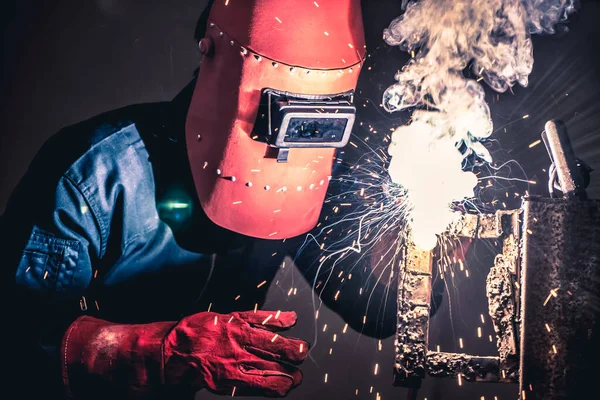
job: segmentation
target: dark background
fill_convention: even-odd
[[[169,100],[190,80],[200,58],[193,38],[195,25],[206,0],[181,0],[174,2],[151,0],[14,0],[3,3],[2,115],[0,133],[0,211],[4,210],[8,197],[42,143],[59,129],[105,111],[135,103]],[[519,206],[514,192],[545,193],[545,171],[549,162],[543,145],[528,148],[537,139],[547,119],[558,118],[567,123],[576,154],[594,168],[600,169],[600,8],[597,2],[583,1],[581,10],[569,23],[570,32],[565,35],[534,37],[535,66],[528,88],[516,87],[504,94],[488,93],[496,130],[489,145],[499,165],[514,159],[495,173],[500,177],[534,180],[538,184],[524,185],[516,181],[498,180],[494,188],[483,194],[505,202],[507,207]],[[288,308],[298,311],[300,322],[291,334],[317,343],[304,367],[305,383],[289,395],[290,399],[329,399],[334,398],[381,399],[404,399],[406,391],[392,387],[393,337],[379,342],[351,331],[341,334],[345,322],[325,308],[321,309],[315,329],[311,289],[288,262],[270,289],[266,309]],[[463,338],[466,351],[487,355],[495,352],[487,337],[493,332],[488,318],[481,325],[480,314],[487,314],[483,281],[493,258],[486,246],[475,246],[470,257],[470,279],[457,273],[445,302],[432,324],[430,343],[446,351],[459,351],[458,338]],[[383,131],[405,122],[408,115],[388,115],[379,108],[382,91],[393,81],[393,73],[407,61],[407,55],[385,45],[381,39],[382,29],[401,12],[397,0],[363,1],[369,57],[359,81],[359,119]],[[460,388],[456,381],[428,378],[418,398],[439,399],[515,399],[517,388],[513,385],[463,383]],[[592,183],[587,192],[592,198],[600,198],[600,178],[592,174]],[[483,338],[477,338],[477,326],[483,326]],[[297,288],[296,295],[287,296],[289,288]],[[198,395],[202,399],[215,397],[205,392]],[[356,135],[365,135],[365,128],[357,128]],[[377,362],[378,374],[373,374]]]

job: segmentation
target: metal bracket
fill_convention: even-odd
[[[519,253],[518,249],[520,226],[520,210],[510,210],[489,214],[457,214],[454,222],[448,229],[445,235],[478,239],[502,239],[502,252],[496,257],[495,262],[488,275],[486,289],[490,314],[498,338],[497,345],[499,352],[499,357],[487,357],[431,351],[427,350],[431,289],[432,267],[435,257],[434,251],[423,251],[410,244],[405,247],[405,254],[401,266],[404,271],[399,285],[398,306],[398,326],[396,341],[395,385],[412,388],[419,388],[424,375],[455,377],[460,374],[467,381],[494,382],[518,382],[518,334],[517,323],[519,316]]]
[[[278,149],[277,158],[277,162],[280,163],[284,163],[288,161],[289,149],[285,148],[280,148]]]

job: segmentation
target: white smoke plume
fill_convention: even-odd
[[[531,34],[554,33],[557,24],[565,21],[578,5],[576,0],[424,0],[411,2],[404,0],[405,13],[394,20],[384,32],[384,39],[389,44],[411,53],[412,58],[396,75],[397,83],[389,87],[384,94],[384,107],[391,112],[415,107],[410,124],[400,127],[393,133],[389,153],[392,157],[389,169],[392,180],[405,188],[410,205],[409,219],[415,242],[425,248],[435,246],[436,236],[444,230],[452,219],[451,204],[474,196],[473,191],[478,181],[473,173],[462,171],[463,158],[472,153],[488,163],[492,161],[490,154],[481,142],[492,134],[493,126],[483,87],[478,82],[483,81],[496,91],[504,92],[516,83],[526,87],[534,62]],[[467,78],[464,71],[471,68],[474,79]],[[467,153],[458,151],[460,146],[467,149]]]

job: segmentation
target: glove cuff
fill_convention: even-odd
[[[160,396],[164,382],[164,363],[163,348],[164,338],[176,323],[172,322],[161,322],[137,325],[117,324],[83,315],[70,325],[63,338],[61,349],[63,383],[70,398],[75,399],[106,399],[112,397],[141,398],[151,398]]]

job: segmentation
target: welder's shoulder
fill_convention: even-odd
[[[145,142],[142,138],[140,126],[149,127],[150,122],[162,107],[164,103],[150,103],[130,106],[107,112],[62,129],[44,144],[32,164],[33,168],[45,170],[46,174],[50,175],[53,171],[55,175],[66,176],[76,184],[90,187],[109,180],[116,183],[136,176],[143,177],[145,170],[150,168]]]

